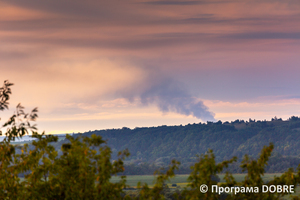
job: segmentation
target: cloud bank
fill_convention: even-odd
[[[70,119],[70,123],[64,126],[79,126],[77,121],[71,122],[71,117],[88,116],[100,114],[111,116],[111,127],[120,126],[160,125],[169,119],[165,124],[191,123],[200,120],[214,120],[214,115],[210,110],[216,113],[215,118],[225,120],[234,111],[238,119],[241,115],[233,109],[225,112],[206,102],[217,100],[224,102],[243,102],[256,101],[260,96],[293,95],[298,96],[300,84],[299,74],[300,32],[299,24],[300,16],[300,2],[293,0],[281,1],[259,0],[232,1],[208,0],[162,0],[96,1],[92,0],[78,1],[0,0],[0,60],[0,80],[8,79],[15,83],[11,101],[17,104],[20,99],[25,106],[39,106],[43,119]],[[128,104],[114,103],[108,103],[125,97]],[[49,129],[61,129],[55,124],[49,122]],[[139,117],[134,118],[126,117],[125,113],[134,113]],[[279,107],[266,107],[275,112],[280,112]],[[124,114],[121,121],[114,121],[120,113]],[[146,115],[145,122],[138,124],[142,117]],[[99,128],[99,121],[94,120],[94,126]],[[107,122],[103,122],[102,127],[107,127]],[[103,100],[108,102],[103,108]],[[169,113],[162,116],[160,112]],[[83,122],[82,127],[89,126]]]

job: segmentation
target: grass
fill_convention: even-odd
[[[138,183],[139,182],[143,183],[147,183],[150,187],[154,185],[155,176],[153,175],[130,175],[126,176],[126,184],[130,186],[131,187],[136,187]],[[187,179],[188,175],[177,175],[168,182],[169,187],[170,186],[175,183],[178,185],[178,184],[182,185],[186,185],[187,183]],[[115,183],[119,181],[121,177],[115,176],[111,178],[111,182]]]
[[[152,186],[154,184],[155,176],[153,175],[130,175],[126,176],[126,182],[129,186],[133,187],[137,186],[138,182],[145,183],[146,183],[150,186]],[[171,179],[168,183],[168,185],[170,185],[175,183],[180,186],[186,186],[188,182],[187,183],[187,179],[189,175],[176,175],[175,177]],[[271,180],[276,176],[280,176],[282,174],[280,173],[270,173],[264,175],[263,180],[265,182],[267,182]],[[239,182],[243,181],[246,174],[233,174],[233,176],[237,182]],[[117,182],[121,179],[119,178],[121,177],[115,176],[111,178],[111,182],[115,183],[116,182]],[[218,176],[220,177],[222,183],[226,181],[222,178],[224,178],[225,174],[219,174]]]
[[[278,177],[282,175],[282,173],[266,173],[263,177],[263,181],[266,182],[270,181],[270,180],[274,179],[275,175],[276,176]],[[233,174],[233,176],[237,182],[240,182],[244,180],[246,174]],[[217,176],[219,176],[221,180],[220,182],[225,182],[224,178],[225,174],[220,174]]]
[[[139,182],[143,183],[147,183],[150,187],[154,185],[155,176],[153,175],[127,175],[126,178],[126,184],[130,186],[131,187],[136,187],[138,183]],[[176,184],[181,187],[184,187],[188,185],[187,179],[189,175],[185,174],[187,175],[177,175],[173,178],[167,183],[170,188],[172,184]],[[263,178],[264,182],[266,182],[271,180],[275,177],[273,176],[279,176],[282,174],[280,173],[271,173],[269,174],[265,174]],[[237,182],[241,182],[244,179],[245,175],[246,174],[233,174],[233,176]],[[110,181],[113,183],[120,181],[120,177],[118,176],[113,176]],[[225,174],[219,174],[220,180],[221,178],[220,182],[225,182],[224,178]],[[24,182],[24,178],[20,178],[22,182],[23,180]],[[300,190],[299,193],[300,195]]]
[[[126,177],[126,184],[132,187],[136,188],[138,182],[145,183],[147,183],[150,188],[154,185],[155,176],[151,175],[129,175],[127,176]],[[189,175],[176,175],[175,177],[170,180],[171,181],[167,183],[171,189],[171,185],[175,183],[182,188],[183,188],[188,185],[187,179]],[[266,182],[272,180],[276,175],[277,177],[281,176],[281,173],[268,173],[263,176],[263,181]],[[299,196],[300,194],[300,189],[299,185],[296,189],[296,193],[292,195],[287,195],[283,197],[284,200],[292,199],[292,196]],[[233,174],[233,176],[237,182],[240,182],[244,180],[246,174]],[[121,177],[115,176],[111,178],[111,182],[115,183],[119,181]],[[221,180],[219,181],[223,182],[226,181],[222,178],[224,178],[225,174],[220,174],[217,176],[219,176]]]
[[[126,184],[132,187],[136,188],[138,182],[145,183],[147,183],[150,188],[154,185],[155,176],[151,175],[129,175],[127,176],[126,177]],[[189,175],[176,175],[175,177],[170,180],[171,181],[167,183],[170,188],[172,188],[171,185],[175,183],[182,188],[183,188],[188,185],[187,179]],[[282,174],[280,173],[267,173],[269,174],[265,174],[263,178],[264,182],[265,182],[272,180],[275,176],[279,176]],[[237,182],[239,182],[243,181],[246,174],[233,174],[233,176]],[[296,189],[296,193],[292,195],[288,195],[283,197],[283,199],[291,199],[292,196],[299,196],[300,194],[300,189],[299,185]],[[111,182],[115,183],[121,180],[119,176],[115,176],[111,178]],[[219,174],[219,178],[220,176],[221,182],[224,182],[224,178],[225,174]],[[20,178],[22,182],[23,180],[24,182],[24,178]]]

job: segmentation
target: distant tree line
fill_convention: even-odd
[[[88,136],[80,135],[76,137],[66,136],[67,141],[61,145],[61,152],[57,151],[53,144],[57,144],[58,137],[36,132],[36,127],[31,123],[37,119],[37,108],[33,109],[31,113],[25,113],[24,108],[19,104],[14,115],[9,118],[4,124],[5,132],[1,132],[6,138],[0,142],[0,199],[54,199],[59,200],[72,199],[94,199],[109,200],[122,199],[126,200],[135,199],[141,200],[184,199],[194,200],[201,199],[277,199],[290,194],[289,192],[277,193],[238,193],[234,195],[230,193],[216,193],[209,189],[207,192],[199,192],[199,186],[205,184],[210,188],[218,183],[217,175],[227,169],[230,164],[236,163],[238,157],[233,157],[217,163],[215,155],[211,149],[204,154],[200,154],[192,165],[187,187],[182,189],[171,192],[165,183],[171,178],[175,176],[175,172],[179,169],[180,162],[173,159],[165,170],[159,170],[155,172],[156,176],[154,187],[150,188],[147,184],[137,184],[137,193],[126,193],[123,188],[127,188],[126,181],[126,176],[122,176],[120,181],[116,183],[110,182],[111,177],[125,171],[124,160],[130,155],[127,149],[119,152],[116,159],[112,160],[112,150],[101,136],[94,134]],[[268,183],[264,183],[262,178],[274,147],[273,143],[263,147],[258,157],[252,158],[247,154],[242,158],[240,167],[246,174],[245,179],[238,183],[229,171],[225,174],[225,181],[218,187],[239,188],[262,187],[262,185],[289,185],[295,187],[300,183],[300,164],[296,172],[292,167],[280,176],[275,178]],[[11,92],[10,88],[11,84],[6,80],[0,90],[0,110],[8,109],[8,102]],[[28,144],[17,146],[11,143],[17,138],[21,138],[30,133],[35,139],[30,148]],[[20,179],[19,174],[24,173],[24,178]],[[294,199],[299,199],[295,195]]]
[[[276,148],[271,156],[269,165],[266,170],[268,172],[282,172],[291,167],[296,169],[300,160],[300,156],[299,152],[300,146],[300,117],[293,116],[285,121],[274,116],[270,121],[263,120],[263,121],[250,119],[247,121],[241,120],[237,120],[230,122],[213,122],[173,126],[163,126],[155,127],[130,129],[125,127],[120,129],[96,130],[74,135],[74,137],[81,135],[89,137],[93,134],[101,135],[103,138],[112,149],[112,158],[117,159],[117,153],[123,149],[128,149],[131,154],[125,161],[127,168],[133,168],[133,163],[138,171],[146,171],[146,165],[140,165],[148,162],[150,166],[155,165],[158,167],[162,166],[166,166],[174,159],[180,161],[182,168],[188,169],[196,160],[196,155],[200,155],[206,153],[207,149],[213,149],[216,157],[216,161],[221,162],[234,156],[239,157],[238,164],[242,159],[243,155],[248,154],[251,158],[256,158],[262,148],[272,142]],[[237,167],[232,166],[232,172],[241,172],[237,164]],[[61,141],[57,146],[58,151],[60,145],[67,141]]]

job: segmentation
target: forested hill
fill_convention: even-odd
[[[209,149],[213,150],[218,162],[231,158],[232,156],[236,156],[240,159],[246,154],[256,157],[264,146],[272,142],[275,146],[273,154],[277,158],[289,158],[289,163],[291,159],[297,162],[300,155],[300,118],[292,116],[289,120],[285,121],[276,118],[271,121],[254,121],[256,120],[243,121],[237,120],[233,122],[225,122],[190,124],[183,126],[161,126],[157,127],[129,129],[129,128],[102,130],[89,131],[82,134],[86,136],[93,134],[101,135],[106,140],[108,145],[112,148],[114,154],[113,158],[115,158],[117,152],[128,148],[131,154],[128,160],[132,162],[144,162],[160,164],[169,164],[170,160],[174,158],[182,162],[183,166],[195,161],[196,155],[203,154]]]

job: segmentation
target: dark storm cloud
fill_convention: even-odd
[[[17,51],[8,51],[0,50],[0,59],[4,59],[2,60],[7,59],[7,60],[11,59],[22,58],[26,58],[30,56],[30,54],[25,52]]]
[[[278,25],[293,21],[297,23],[300,19],[300,15],[296,15],[287,17],[270,16],[262,18],[258,17],[238,18],[220,17],[214,14],[199,14],[194,17],[183,18],[179,17],[162,17],[158,18],[149,16],[150,17],[146,17],[140,16],[139,18],[131,19],[135,17],[133,16],[122,17],[124,16],[109,18],[99,16],[94,18],[90,16],[82,17],[78,16],[70,17],[50,17],[38,19],[29,19],[9,21],[1,20],[0,23],[2,30],[43,30],[75,28],[92,28],[99,27],[128,26],[137,27],[141,25],[143,26],[147,25],[150,26],[181,25],[212,25],[237,25],[241,26],[256,25]]]
[[[209,44],[226,44],[234,42],[238,43],[242,40],[251,40],[274,39],[279,40],[283,39],[296,40],[300,40],[300,32],[291,33],[275,32],[262,32],[223,34],[192,33],[177,32],[172,32],[168,33],[155,34],[143,35],[137,35],[130,37],[130,36],[119,38],[120,37],[102,38],[83,38],[74,36],[74,38],[50,38],[41,36],[36,38],[23,36],[18,37],[10,36],[3,37],[7,42],[18,43],[45,45],[53,45],[65,47],[85,48],[106,49],[131,50],[146,50],[155,48],[172,47],[179,47],[182,45],[194,45],[211,43]],[[25,56],[25,53],[17,52],[14,54],[20,54],[20,56]],[[26,56],[30,56],[30,52],[26,52]],[[12,52],[7,54],[14,53]]]
[[[300,99],[300,95],[296,95],[292,96],[282,97],[282,99]]]
[[[300,32],[291,33],[275,32],[253,32],[251,33],[247,32],[228,34],[217,34],[197,33],[171,32],[169,33],[154,34],[144,35],[137,35],[130,37],[130,36],[119,38],[120,37],[102,38],[87,38],[78,37],[74,36],[74,38],[61,38],[35,37],[37,38],[22,36],[18,37],[10,36],[2,37],[7,41],[15,43],[24,43],[30,44],[32,43],[42,45],[53,45],[69,47],[84,48],[89,48],[129,50],[145,50],[153,48],[172,47],[177,47],[181,45],[193,45],[209,43],[212,44],[221,43],[225,44],[235,42],[239,42],[239,40],[252,40],[271,39],[282,40],[280,39],[299,40],[300,38]]]
[[[82,14],[89,13],[84,17],[64,17],[60,18],[54,17],[34,19],[7,21],[0,21],[2,31],[45,31],[49,32],[34,36],[30,36],[26,35],[14,36],[7,35],[2,37],[5,41],[23,43],[39,44],[64,45],[72,47],[79,47],[133,49],[144,49],[167,46],[172,46],[203,43],[215,43],[217,42],[226,43],[226,39],[292,39],[299,39],[299,33],[281,32],[267,32],[262,30],[259,32],[246,32],[234,33],[218,32],[210,33],[203,29],[204,32],[184,32],[184,30],[180,29],[181,25],[192,25],[196,26],[208,25],[213,26],[218,25],[233,25],[241,27],[245,27],[250,26],[258,28],[263,28],[272,25],[280,26],[289,22],[298,22],[300,18],[299,14],[286,17],[280,17],[272,15],[265,17],[226,18],[217,16],[216,14],[199,14],[195,17],[183,18],[164,18],[142,17],[132,20],[127,20],[132,17],[128,16],[123,18],[114,12],[110,13],[111,17],[98,17],[94,18],[90,16],[89,8],[81,10]],[[159,26],[172,25],[176,27],[183,32],[165,32],[148,34],[146,33],[137,33],[135,28],[141,26]],[[126,35],[116,33],[111,36],[101,32],[101,27],[106,28],[111,26],[115,26],[124,27],[128,26],[133,28],[132,32]],[[48,2],[34,4],[36,1],[32,0],[27,4],[18,2],[22,5],[31,6],[41,9],[47,9],[50,11],[59,10],[69,5],[64,3],[58,8],[54,7],[55,3]],[[59,35],[51,36],[51,33],[72,29],[68,33],[70,37]],[[86,32],[80,30],[88,30],[92,28],[92,33],[98,33],[98,37],[92,37]],[[70,13],[77,12],[76,8],[80,9],[79,3],[72,5],[73,9],[67,8],[65,9],[71,9]],[[93,13],[101,15],[101,11]],[[93,30],[96,26],[100,30]],[[47,7],[48,4],[53,6]],[[18,1],[13,1],[15,4]],[[64,15],[69,12],[65,12]]]
[[[275,39],[281,40],[288,39],[299,39],[299,32],[292,27],[297,27],[300,17],[296,12],[286,12],[278,13],[271,9],[261,12],[259,7],[260,3],[269,1],[257,1],[254,7],[250,1],[233,3],[228,1],[212,1],[208,0],[194,1],[149,1],[142,3],[119,1],[80,1],[76,0],[56,1],[47,0],[43,1],[37,0],[5,0],[6,4],[14,5],[18,8],[25,8],[27,12],[39,13],[33,16],[22,18],[17,15],[15,19],[9,19],[10,14],[4,19],[0,19],[1,39],[9,46],[34,47],[26,49],[26,55],[16,49],[7,51],[1,55],[7,59],[21,58],[25,56],[37,57],[37,53],[32,51],[38,49],[47,57],[45,49],[49,49],[55,53],[62,49],[67,52],[66,48],[74,47],[73,51],[79,51],[75,48],[85,48],[93,51],[114,49],[112,56],[128,55],[126,51],[137,50],[129,55],[142,60],[141,67],[150,60],[154,60],[158,57],[167,60],[176,60],[177,64],[167,61],[157,62],[163,67],[173,69],[173,65],[178,68],[187,67],[186,71],[193,65],[200,69],[206,65],[215,62],[212,66],[230,67],[235,62],[227,63],[210,58],[209,56],[235,58],[235,54],[227,53],[232,49],[241,53],[247,46],[242,43],[248,40]],[[160,81],[156,84],[149,83],[151,87],[137,94],[142,100],[143,104],[154,103],[164,112],[173,111],[187,115],[193,115],[201,119],[214,117],[201,102],[196,102],[186,89],[179,87],[175,81],[168,79],[168,81]],[[257,8],[256,13],[241,13],[249,8],[250,9]],[[206,10],[205,4],[213,4],[220,5],[213,8],[208,5]],[[180,57],[190,53],[189,58],[185,60]],[[203,64],[207,56],[211,60]],[[221,53],[214,55],[215,50]],[[195,62],[189,66],[190,60]],[[185,78],[190,82],[190,77]],[[224,77],[219,80],[211,79],[217,82]],[[216,93],[210,91],[206,93]],[[269,8],[269,4],[265,7]]]
[[[271,14],[262,16],[234,17],[221,17],[216,14],[202,14],[197,16],[188,18],[174,20],[173,23],[184,24],[195,24],[202,25],[200,24],[222,25],[237,25],[240,27],[253,27],[251,28],[256,29],[259,27],[263,28],[274,27],[278,27],[283,26],[289,23],[298,23],[300,19],[300,15],[298,14],[281,15]]]
[[[57,14],[61,14],[61,16],[67,15],[82,16],[98,16],[98,17],[110,15],[108,10],[101,6],[101,2],[95,1],[85,0],[87,1],[72,1],[68,0],[64,1],[55,1],[47,0],[43,1],[35,0],[28,0],[24,1],[20,0],[2,0],[2,2],[5,2],[11,5],[45,12]],[[105,3],[102,4],[105,5]]]
[[[120,1],[111,0],[109,1],[95,1],[91,0],[81,1],[50,1],[28,0],[24,1],[20,0],[1,0],[14,5],[41,10],[49,12],[62,13],[66,14],[87,15],[99,15],[99,8],[109,5],[114,5],[115,10],[122,2]],[[216,4],[222,4],[232,2],[234,1],[229,0],[218,1],[210,0],[196,0],[192,1],[174,0],[164,0],[160,1],[148,1],[144,2],[134,1],[127,1],[122,3],[127,4],[135,4],[158,5],[180,5],[184,6],[187,5]],[[102,12],[104,13],[108,13],[110,12]],[[105,11],[105,9],[101,10]]]
[[[17,0],[2,0],[3,2],[20,7],[43,12],[50,15],[53,14],[56,16],[50,16],[46,19],[27,20],[15,21],[16,22],[9,21],[10,24],[2,24],[1,29],[11,29],[18,30],[34,28],[33,30],[37,29],[64,28],[72,27],[85,28],[88,26],[95,27],[120,25],[119,26],[133,25],[137,26],[154,25],[199,24],[236,24],[246,26],[252,23],[282,23],[283,21],[295,20],[299,20],[299,16],[295,18],[292,16],[279,16],[270,15],[250,18],[240,18],[218,17],[217,13],[212,14],[206,13],[198,13],[198,15],[185,18],[178,17],[157,16],[155,13],[155,9],[153,9],[153,15],[146,14],[142,12],[132,12],[141,10],[150,11],[150,8],[141,7],[132,1],[129,2],[115,1],[47,1],[29,0],[25,1]],[[215,1],[204,0],[200,1],[154,1],[142,2],[146,4],[169,5],[171,10],[172,5],[183,5],[192,6],[198,4],[217,4],[215,5],[231,2],[229,1]]]
[[[60,29],[64,29],[71,26],[72,25],[65,22],[67,21],[61,21],[50,19],[34,19],[30,20],[26,20],[6,21],[0,21],[0,25],[2,28],[2,30],[11,31],[52,31],[50,32]]]
[[[289,39],[296,40],[300,39],[300,32],[254,32],[250,33],[246,32],[248,33],[242,33],[232,34],[225,36],[225,37],[233,39],[248,39],[252,40],[261,39]]]
[[[45,45],[54,45],[72,47],[96,48],[117,49],[146,49],[160,47],[167,47],[176,46],[182,44],[186,44],[198,42],[202,41],[203,43],[208,36],[209,38],[208,34],[197,33],[193,34],[185,33],[165,33],[167,34],[135,35],[137,36],[118,38],[120,37],[104,38],[85,38],[73,36],[74,38],[59,38],[44,37],[42,36],[34,38],[35,37],[19,36],[21,37],[8,36],[2,37],[7,41],[15,43],[21,43]]]
[[[255,23],[255,22],[260,24],[264,22],[269,23],[270,21],[279,22],[274,19],[270,18],[266,19],[267,18],[219,18],[212,14],[207,14],[207,15],[200,17],[187,18],[185,19],[177,20],[177,23],[188,24],[235,24],[247,23],[248,26],[248,23]],[[245,25],[247,24],[243,24]]]
[[[212,14],[207,14],[199,17],[188,18],[180,19],[163,19],[159,20],[149,19],[142,20],[142,19],[130,22],[126,20],[122,19],[116,20],[108,20],[100,18],[92,20],[87,18],[67,18],[65,19],[55,18],[19,20],[11,21],[0,21],[0,24],[2,31],[47,31],[51,32],[59,30],[66,30],[70,28],[75,29],[79,29],[102,28],[113,27],[118,25],[122,27],[126,25],[133,28],[140,26],[138,25],[159,26],[172,25],[180,27],[182,25],[194,25],[198,26],[207,25],[227,25],[229,24],[243,27],[250,26],[248,25],[254,26],[261,27],[269,25],[275,25],[279,26],[288,22],[292,21],[296,22],[300,20],[300,16],[296,16],[280,20],[275,17],[261,18],[219,18]],[[165,37],[171,35],[178,37],[193,37],[197,35],[205,34],[200,32],[179,32],[181,34],[179,36],[178,32],[168,32],[151,34],[138,34],[133,31],[131,35],[135,37],[138,36],[143,37],[141,36],[149,37],[153,36],[155,37],[160,36]],[[126,36],[119,34],[114,34],[119,38],[123,38],[127,40]],[[99,31],[99,37],[103,34]],[[232,37],[236,36],[233,33]],[[242,36],[236,35],[240,38]],[[79,30],[76,34],[80,33]],[[213,35],[212,33],[209,34]]]
[[[191,33],[183,32],[179,34],[175,32],[151,34],[136,33],[134,28],[149,26],[161,26],[161,30],[165,30],[163,26],[177,26],[182,32],[181,25],[190,25],[198,28],[204,25],[216,26],[225,25],[244,27],[250,26],[255,29],[267,27],[271,25],[281,26],[281,25],[292,22],[297,23],[300,19],[299,15],[278,16],[272,15],[253,17],[220,17],[217,13],[211,14],[206,13],[184,18],[180,16],[172,17],[149,15],[145,15],[141,12],[131,12],[139,8],[138,4],[115,1],[65,1],[61,2],[57,1],[45,1],[31,0],[25,1],[17,0],[5,1],[9,4],[57,15],[45,17],[40,19],[35,19],[0,21],[0,26],[3,31],[48,31],[51,33],[59,30],[78,29],[78,31],[73,31],[77,34],[81,32],[80,30],[87,30],[91,28],[124,27],[133,27],[131,38],[119,33],[117,37],[103,41],[100,37],[91,39],[83,33],[84,39],[79,38],[75,40],[64,37],[50,38],[45,34],[38,37],[34,37],[30,41],[40,43],[43,39],[45,43],[49,42],[60,45],[64,44],[71,46],[115,48],[121,48],[138,49],[143,47],[148,48],[182,44],[183,43],[196,43],[206,41],[214,42],[214,38],[232,38],[236,37],[239,39],[251,39],[269,37],[281,39],[288,38],[298,38],[297,34],[289,33],[285,35],[280,33],[275,34],[261,33],[234,33],[229,35],[221,32],[217,33],[208,33],[203,29],[204,33],[199,32]],[[216,1],[202,0],[200,1],[149,1],[144,3],[148,4],[175,5],[187,5],[213,3],[217,4],[229,2],[230,1]],[[24,38],[24,42],[28,42],[29,38]],[[17,37],[16,41],[22,42]],[[103,35],[100,30],[99,36]],[[164,40],[157,38],[164,37]],[[122,6],[127,7],[122,10]],[[209,38],[206,36],[210,34]]]
[[[144,2],[145,4],[156,5],[191,5],[204,4],[208,2],[206,1],[147,1],[149,2]]]
[[[225,1],[227,0],[221,1],[205,0],[189,1],[179,1],[169,0],[166,0],[162,1],[151,1],[143,2],[144,4],[157,5],[193,5],[206,4],[210,4],[227,3],[231,1]]]

